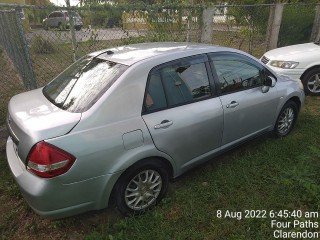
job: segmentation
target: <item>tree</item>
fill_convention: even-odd
[[[49,14],[50,10],[42,10],[33,8],[31,11],[31,9],[25,10],[26,14],[27,16],[28,14],[29,21],[30,23],[37,24],[42,24],[42,20]],[[54,4],[48,0],[26,0],[26,4],[28,5],[43,6],[54,6]]]
[[[311,31],[315,12],[314,11],[314,4],[319,2],[316,0],[230,0],[228,4],[247,5],[253,5],[253,7],[231,7],[229,13],[234,17],[235,21],[240,27],[244,37],[251,42],[253,37],[257,35],[264,35],[266,32],[269,13],[269,8],[264,6],[262,7],[256,5],[261,4],[292,3],[285,5],[283,15],[279,40],[280,45],[285,45],[299,43],[308,41]],[[250,53],[250,46],[249,51]]]

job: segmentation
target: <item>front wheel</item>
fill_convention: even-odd
[[[148,161],[144,161],[133,166],[126,170],[126,172],[121,176],[116,185],[114,191],[114,198],[117,208],[122,214],[126,216],[143,214],[144,212],[148,210],[156,204],[162,199],[166,192],[168,187],[169,179],[168,171],[167,170],[162,162],[156,159],[148,159]]]
[[[308,95],[320,95],[320,68],[318,67],[307,71],[301,79],[303,84],[305,93]]]
[[[274,132],[277,137],[284,137],[288,135],[292,130],[296,121],[298,113],[298,108],[296,103],[292,101],[289,101],[284,105],[279,114],[275,125]]]

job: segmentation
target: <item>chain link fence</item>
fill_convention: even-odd
[[[133,43],[162,41],[201,42],[208,23],[204,16],[204,10],[210,8],[211,13],[209,21],[212,33],[209,43],[241,49],[260,58],[266,49],[266,36],[270,12],[272,5],[229,6],[225,5],[215,6],[198,6],[174,5],[166,6],[126,5],[116,6],[105,4],[105,5],[76,8],[70,8],[49,6],[7,5],[0,4],[0,96],[0,126],[4,124],[8,99],[15,94],[29,88],[31,80],[25,81],[25,75],[32,76],[37,86],[41,87],[51,80],[75,60],[90,52],[116,46]],[[315,5],[301,5],[287,4],[284,8],[279,38],[279,46],[300,43],[309,41],[315,15]],[[14,53],[10,52],[16,38],[8,34],[11,30],[20,34],[19,41]],[[32,66],[33,73],[26,69],[19,67],[19,62],[25,62],[28,66]],[[3,15],[8,13],[16,16],[16,20],[6,20]]]

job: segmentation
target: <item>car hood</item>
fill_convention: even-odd
[[[279,60],[298,61],[304,58],[308,58],[310,59],[313,55],[319,58],[320,50],[320,46],[314,43],[307,43],[305,44],[301,44],[288,46],[275,49],[271,50],[264,54],[264,56],[271,60]]]
[[[13,97],[9,102],[8,111],[7,127],[11,137],[18,146],[18,153],[21,159],[25,160],[32,146],[36,143],[40,141],[64,135],[71,131],[76,124],[81,120],[81,113],[72,113],[61,109],[51,103],[43,94],[41,89],[35,90],[20,94]]]

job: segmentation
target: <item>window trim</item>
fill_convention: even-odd
[[[243,54],[235,52],[228,52],[225,51],[221,52],[214,52],[208,53],[208,58],[210,66],[212,69],[212,73],[214,78],[216,91],[219,97],[220,96],[227,95],[232,93],[244,91],[251,89],[257,88],[261,88],[263,85],[261,82],[261,84],[245,88],[238,89],[230,92],[222,93],[221,89],[220,88],[220,82],[215,65],[214,64],[212,59],[211,61],[211,56],[236,56],[243,60],[244,62],[248,63],[253,66],[258,68],[259,70],[260,75],[264,75],[261,77],[263,77],[262,82],[266,79],[267,74],[267,70],[263,65],[247,56]]]
[[[203,54],[194,55],[177,59],[157,65],[150,70],[148,74],[147,81],[145,89],[143,101],[141,114],[144,115],[173,108],[201,101],[207,100],[213,98],[218,97],[215,90],[216,88],[214,84],[214,80],[211,71],[209,63],[209,58],[207,53],[203,53]],[[190,63],[190,62],[195,64],[202,63],[204,64],[206,70],[208,81],[208,82],[210,89],[210,96],[205,97],[200,99],[194,99],[190,101],[185,102],[169,106],[168,104],[168,100],[167,93],[164,87],[163,80],[161,76],[161,81],[163,89],[165,96],[166,104],[167,102],[166,107],[162,107],[157,109],[150,110],[149,111],[145,105],[146,100],[147,96],[147,91],[149,87],[150,81],[151,76],[154,72],[169,66],[171,66],[177,63],[179,63],[179,65],[182,65],[186,63]]]

